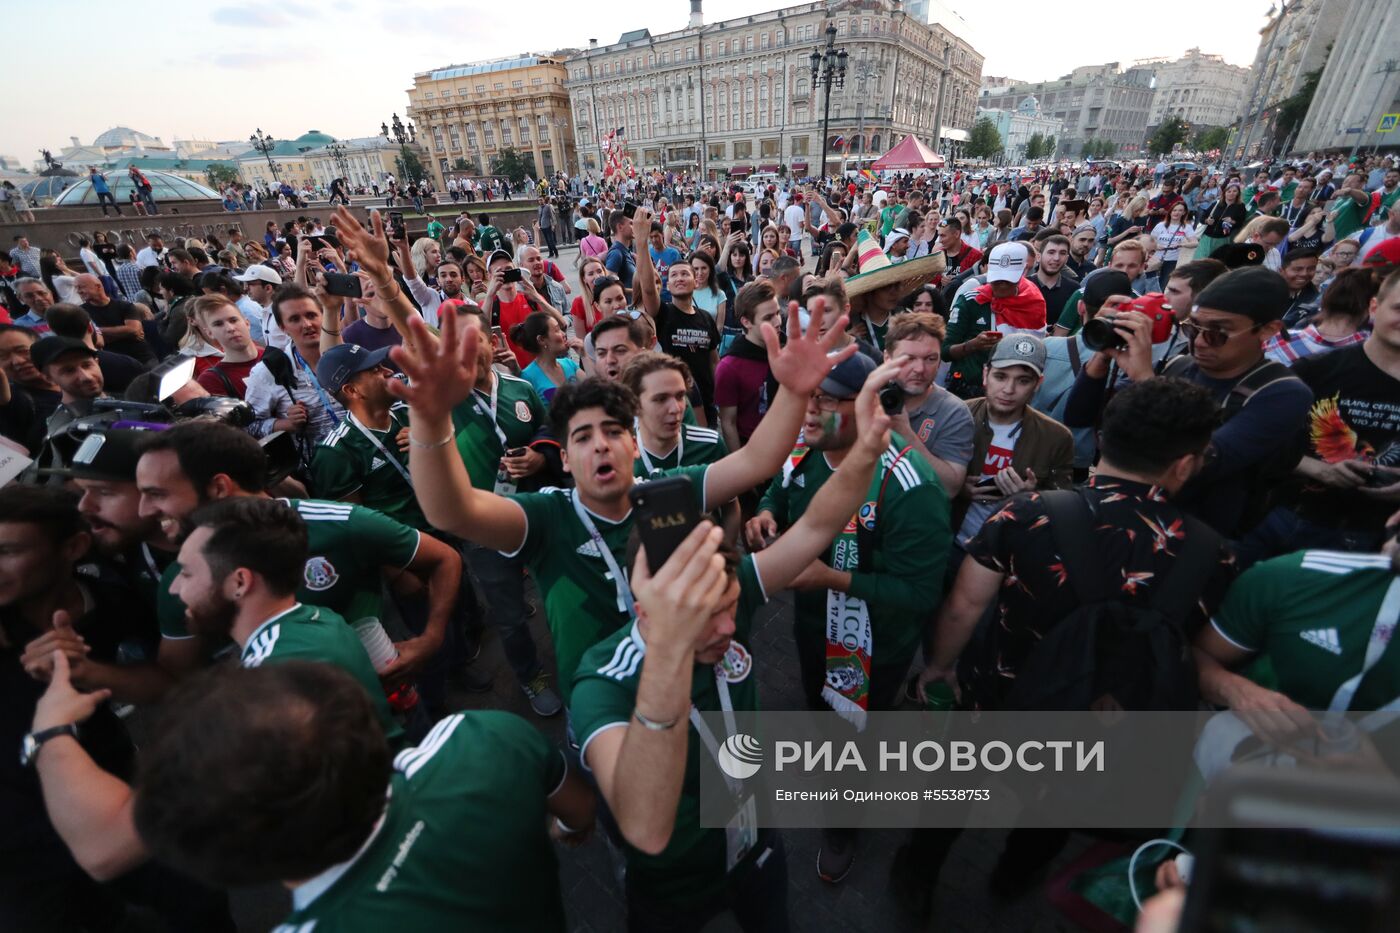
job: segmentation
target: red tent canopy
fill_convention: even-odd
[[[914,136],[910,135],[905,137],[901,142],[873,163],[872,169],[876,171],[939,168],[945,166],[945,158],[934,152]]]

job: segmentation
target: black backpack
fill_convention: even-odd
[[[1196,710],[1199,698],[1196,670],[1186,626],[1199,592],[1217,562],[1221,538],[1201,521],[1185,516],[1186,532],[1180,555],[1165,576],[1153,582],[1148,602],[1132,604],[1120,599],[1116,567],[1107,569],[1098,546],[1093,508],[1079,490],[1043,491],[1054,543],[1080,605],[1051,628],[1018,667],[1012,689],[1002,707],[1011,710],[1086,710],[1115,705],[1124,710]]]

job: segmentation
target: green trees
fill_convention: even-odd
[[[1097,138],[1089,138],[1081,145],[1081,158],[1106,159],[1115,154],[1118,148],[1117,144],[1113,140]]]
[[[1157,155],[1169,155],[1177,144],[1185,141],[1189,131],[1188,124],[1179,116],[1173,115],[1164,120],[1157,128],[1150,140],[1148,146],[1151,153]]]
[[[221,191],[225,186],[239,181],[239,176],[237,172],[232,166],[212,164],[206,167],[206,176],[211,187]]]
[[[992,159],[1003,151],[1003,141],[995,124],[991,119],[985,117],[980,119],[975,123],[965,150],[968,156],[977,159]]]
[[[1032,162],[1043,157],[1044,141],[1043,135],[1037,132],[1032,135],[1028,141],[1025,148],[1025,158],[1027,162]]]
[[[1207,127],[1199,130],[1196,135],[1194,141],[1195,148],[1201,151],[1209,151],[1217,149],[1223,149],[1229,142],[1230,129],[1226,127]]]
[[[533,161],[513,147],[504,147],[496,157],[492,159],[490,169],[492,174],[505,175],[514,184],[520,184],[527,174],[531,174],[534,169]]]

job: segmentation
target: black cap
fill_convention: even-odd
[[[1233,269],[1262,264],[1266,251],[1264,247],[1258,244],[1236,243],[1228,243],[1214,250],[1209,258],[1222,262],[1228,267]]]
[[[1242,315],[1259,324],[1266,324],[1281,319],[1291,304],[1288,286],[1280,274],[1262,267],[1255,266],[1232,270],[1211,282],[1199,295],[1196,303],[1199,308]]]
[[[97,351],[80,339],[50,335],[40,339],[31,347],[31,362],[41,371],[50,363],[66,353],[77,352],[93,357],[98,356]]]
[[[1100,269],[1090,274],[1085,280],[1082,287],[1082,297],[1086,306],[1094,310],[1100,308],[1108,298],[1114,295],[1134,296],[1131,281],[1125,272],[1111,269]]]
[[[151,432],[124,429],[92,430],[82,440],[64,468],[44,471],[48,475],[64,476],[81,479],[134,482],[137,462],[141,454],[141,443]]]
[[[862,352],[858,352],[832,368],[820,386],[820,391],[837,399],[853,399],[858,396],[868,375],[877,368],[876,363]]]

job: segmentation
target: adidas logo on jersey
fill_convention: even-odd
[[[799,487],[805,488],[805,474],[797,474],[793,480],[794,484]]]
[[[577,554],[588,557],[601,558],[601,553],[593,540],[589,539],[575,549]]]
[[[380,457],[377,456],[372,459],[370,470],[372,472],[386,465],[387,461]]]
[[[1341,655],[1342,651],[1337,630],[1333,627],[1328,629],[1310,630],[1299,633],[1302,639],[1335,655]]]

